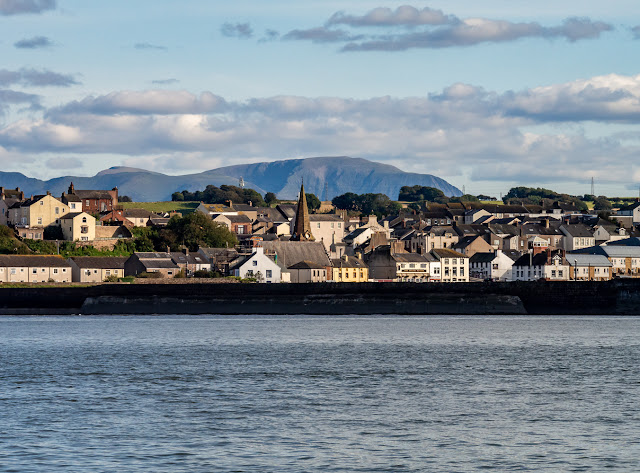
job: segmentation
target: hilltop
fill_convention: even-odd
[[[10,172],[0,172],[0,185],[9,188],[20,187],[27,195],[43,194],[49,190],[57,197],[67,190],[69,183],[73,182],[76,189],[111,189],[117,186],[121,195],[128,195],[135,201],[169,201],[173,192],[185,190],[192,191],[204,189],[208,185],[237,185],[241,176],[244,180],[246,187],[252,188],[261,193],[273,192],[281,199],[295,199],[303,178],[306,191],[324,199],[326,182],[329,199],[347,192],[363,193],[383,193],[393,199],[397,199],[400,187],[408,185],[418,185],[438,188],[449,196],[461,196],[460,190],[441,178],[429,174],[407,173],[393,166],[358,158],[342,157],[317,157],[221,167],[200,173],[174,176],[146,170],[128,167],[113,167],[102,171],[92,177],[64,176],[44,181],[28,177],[20,173]]]

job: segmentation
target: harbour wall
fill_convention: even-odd
[[[0,288],[0,314],[76,314],[81,315],[114,314],[321,314],[335,315],[348,314],[392,314],[411,315],[434,314],[471,314],[486,315],[515,314],[640,315],[640,280],[627,279],[604,282],[564,282],[458,283],[365,283],[357,284],[339,283],[293,284],[174,284],[168,283],[146,284],[106,284],[84,287],[36,287]]]

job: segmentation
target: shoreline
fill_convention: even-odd
[[[602,282],[575,281],[561,282],[538,281],[534,282],[440,283],[331,283],[270,285],[266,284],[190,283],[125,284],[111,283],[86,286],[9,287],[0,289],[0,315],[111,315],[194,314],[345,315],[394,314],[403,315],[640,315],[640,280],[627,279]]]

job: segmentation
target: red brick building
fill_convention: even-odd
[[[96,214],[111,211],[115,209],[118,203],[118,189],[116,187],[111,190],[76,190],[71,182],[67,193],[62,193],[61,201],[69,206],[71,211],[80,212],[86,212],[90,214]]]

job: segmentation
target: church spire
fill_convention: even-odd
[[[304,184],[302,181],[300,192],[300,194],[296,211],[296,217],[293,234],[291,240],[294,241],[314,241],[315,239],[311,233],[307,202],[304,188]]]

